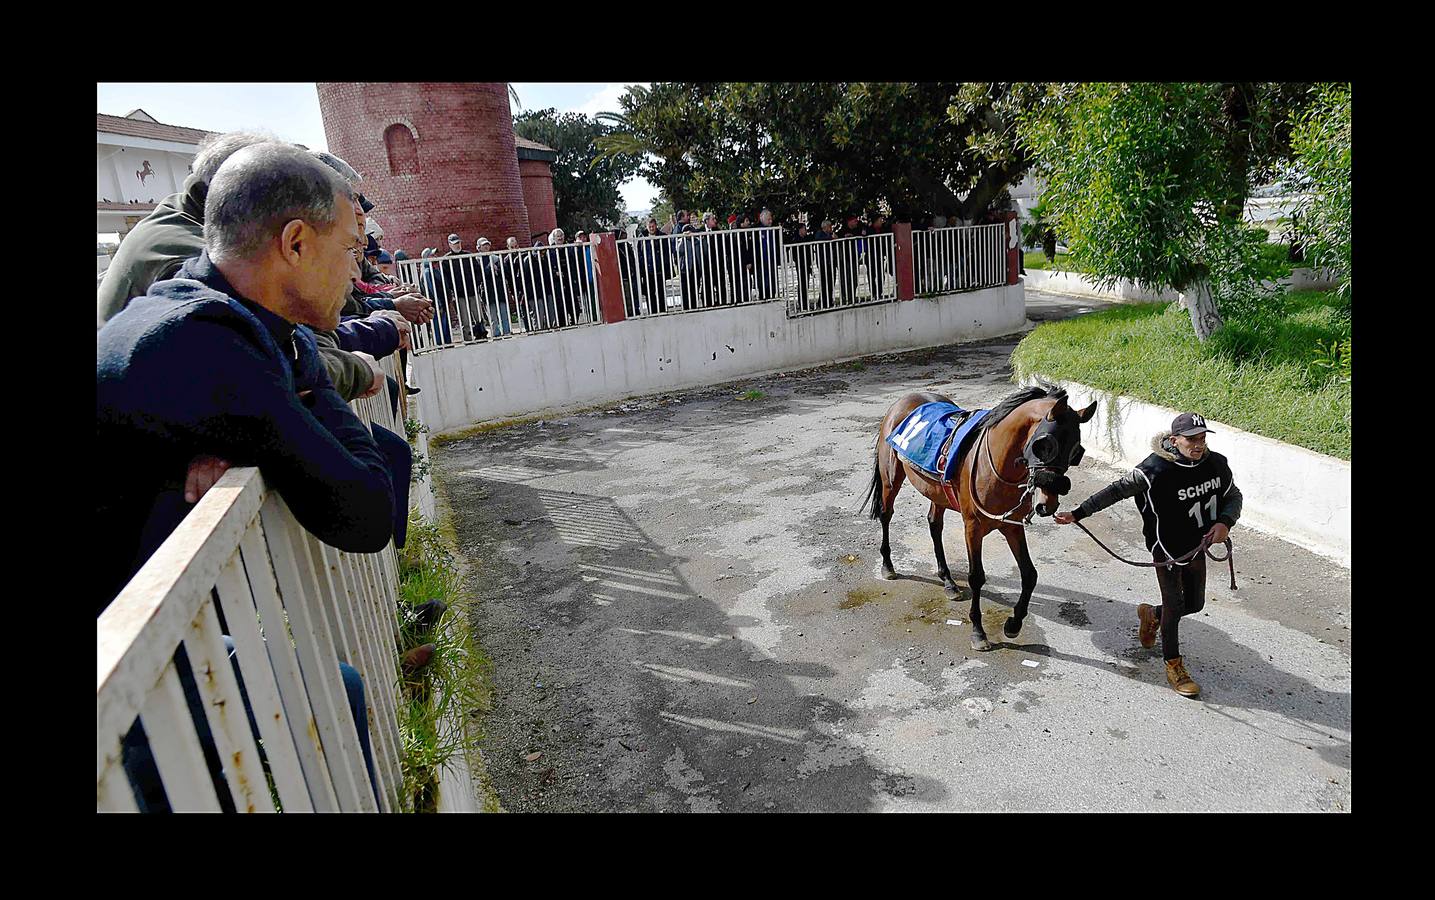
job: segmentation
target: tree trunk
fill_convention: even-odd
[[[1053,262],[1057,254],[1057,239],[1054,231],[1047,230],[1044,236],[1042,248],[1045,257],[1048,262]]]
[[[1202,278],[1189,285],[1186,291],[1182,293],[1181,305],[1188,309],[1196,335],[1202,344],[1213,334],[1221,329],[1224,323],[1218,311],[1207,280]]]

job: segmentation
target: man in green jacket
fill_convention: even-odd
[[[124,308],[132,298],[145,295],[153,283],[173,277],[185,260],[199,256],[204,249],[203,238],[204,207],[210,180],[226,159],[241,148],[275,139],[249,132],[232,132],[207,138],[201,143],[181,192],[169,196],[127,234],[105,274],[97,292],[97,329]]]

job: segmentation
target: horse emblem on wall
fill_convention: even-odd
[[[146,183],[147,177],[156,174],[148,160],[144,160],[142,169],[135,172],[142,184]]]

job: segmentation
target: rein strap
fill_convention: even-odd
[[[1228,561],[1230,573],[1230,590],[1238,590],[1234,576],[1233,545],[1229,537],[1223,542],[1227,551],[1226,557],[1215,556],[1211,551],[1212,544],[1208,535],[1203,537],[1201,543],[1190,552],[1177,559],[1169,559],[1161,561],[1143,562],[1128,560],[1115,553],[1083,525],[1078,521],[1074,523],[1112,557],[1128,565],[1139,567],[1160,567],[1169,569],[1174,566],[1186,565],[1204,551],[1208,558],[1216,562]]]

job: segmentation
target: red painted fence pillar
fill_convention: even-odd
[[[591,235],[590,241],[592,248],[602,322],[609,324],[624,321],[626,317],[615,237],[613,233],[598,232]]]
[[[1007,254],[1008,272],[1007,285],[1014,285],[1018,283],[1019,279],[1020,256],[1021,252],[1019,224],[1012,224],[1018,221],[1018,214],[1013,211],[1008,211],[1004,218],[1005,229],[1004,236],[1008,250]],[[1012,239],[1015,232],[1016,238]]]
[[[912,227],[910,223],[897,222],[892,225],[895,246],[894,267],[897,283],[897,299],[901,301],[912,300],[915,294],[914,287],[915,283]]]

